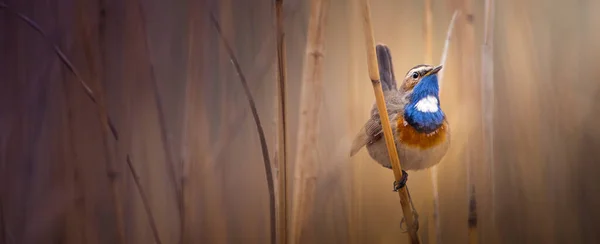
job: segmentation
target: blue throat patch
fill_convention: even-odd
[[[424,133],[430,133],[438,129],[443,123],[445,116],[439,104],[439,87],[437,73],[423,78],[414,88],[413,92],[409,98],[409,103],[405,105],[404,118],[410,126],[419,132]],[[437,111],[433,112],[423,112],[418,110],[416,106],[418,102],[429,96],[433,96],[438,100]]]

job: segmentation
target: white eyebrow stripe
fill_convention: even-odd
[[[418,72],[420,73],[427,70],[431,69],[431,67],[429,66],[421,66],[423,67],[414,68],[409,71],[405,77],[406,78],[412,76],[412,75],[414,72]]]

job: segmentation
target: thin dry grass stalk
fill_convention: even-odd
[[[84,54],[88,64],[92,79],[94,79],[99,89],[97,106],[99,119],[101,122],[103,135],[102,140],[105,152],[107,156],[106,163],[106,173],[110,183],[113,203],[115,210],[115,225],[118,241],[121,244],[125,243],[125,236],[122,197],[120,193],[120,189],[122,178],[117,165],[117,159],[116,155],[117,151],[116,146],[116,141],[112,143],[109,141],[110,127],[111,129],[107,110],[104,104],[104,94],[102,88],[101,80],[99,77],[99,73],[96,69],[97,66],[93,48],[91,44],[92,40],[90,31],[87,19],[83,9],[82,2],[78,1],[79,26],[83,44]]]
[[[113,198],[113,202],[116,214],[116,230],[119,243],[125,243],[125,238],[123,220],[123,213],[121,201],[121,197],[119,193],[119,181],[118,172],[115,165],[115,156],[116,150],[111,151],[109,143],[107,138],[110,133],[116,142],[119,137],[116,129],[108,116],[107,111],[103,103],[102,97],[102,93],[97,97],[87,83],[83,80],[75,67],[60,48],[51,42],[46,34],[37,23],[25,15],[12,9],[4,2],[0,2],[0,8],[5,9],[10,13],[16,16],[38,32],[52,48],[61,61],[76,78],[84,90],[86,94],[97,107],[103,132],[103,143],[108,156],[106,168],[107,173],[111,186]],[[90,39],[87,27],[83,23],[84,17],[83,8],[79,5],[79,18],[83,21],[78,21],[81,29],[84,45],[84,51],[90,70],[94,74],[95,67],[94,62],[94,58],[92,54],[92,49],[90,45]],[[100,82],[97,83],[101,86]]]
[[[493,118],[494,114],[494,59],[493,49],[494,29],[495,14],[494,3],[493,0],[485,0],[484,25],[484,38],[482,48],[482,74],[481,82],[482,116],[483,136],[484,154],[484,158],[487,169],[490,184],[491,216],[491,221],[493,225],[495,222],[495,197],[494,146],[494,122]]]
[[[132,162],[131,158],[128,154],[126,160],[129,169],[132,175],[137,188],[143,203],[146,212],[148,216],[149,223],[152,230],[155,241],[158,244],[162,244],[158,231],[153,213],[150,206],[144,189],[141,183],[140,182],[140,178],[135,169]]]
[[[94,93],[87,83],[80,76],[78,71],[72,63],[58,46],[58,45],[52,43],[48,36],[35,21],[23,14],[14,10],[8,6],[5,2],[0,2],[0,9],[6,9],[10,13],[16,16],[27,24],[31,27],[43,37],[47,44],[51,45],[55,53],[59,58],[60,60],[68,69],[75,77],[84,90],[87,96],[91,99],[94,104],[101,107],[103,105],[99,103]],[[118,140],[118,133],[112,122],[111,118],[105,118],[108,122],[108,126],[115,140]]]
[[[252,72],[248,74],[248,80],[264,80],[264,78],[269,72],[275,63],[272,58],[277,55],[272,55],[273,49],[273,45],[276,45],[277,38],[272,38],[272,36],[267,36],[264,41],[262,41],[258,51],[252,63],[255,64],[256,68],[254,68]],[[293,19],[294,17],[299,11],[288,11],[284,17],[282,14],[282,23],[289,19]],[[276,33],[277,29],[277,23],[275,26],[266,33]],[[282,10],[283,12],[283,5]]]
[[[137,5],[141,20],[141,24],[142,34],[144,38],[144,46],[147,57],[152,82],[152,87],[155,99],[155,105],[157,110],[160,130],[160,135],[165,156],[165,165],[175,192],[180,222],[183,215],[183,207],[181,186],[176,174],[176,165],[172,147],[172,143],[169,138],[165,118],[162,99],[160,93],[152,54],[150,48],[149,38],[147,28],[147,20],[142,1],[138,0]]]
[[[230,113],[225,116],[226,126],[221,126],[221,130],[218,134],[219,138],[212,148],[210,161],[212,162],[216,160],[233,139],[237,136],[243,127],[238,126],[239,121],[244,121],[248,115],[247,110],[241,110],[240,113],[233,115]],[[252,63],[256,64],[256,69],[249,74],[249,80],[264,80],[264,78],[272,66],[272,64],[268,64],[265,60],[264,56],[270,56],[267,51],[272,47],[273,41],[277,38],[268,38],[261,46]],[[192,48],[193,44],[190,44],[190,48]],[[222,165],[214,165],[216,166],[223,166]]]
[[[205,175],[204,179],[205,195],[210,196],[205,203],[205,211],[209,213],[214,214],[212,218],[218,219],[219,223],[213,225],[214,227],[212,234],[214,242],[218,240],[223,243],[227,243],[229,238],[227,231],[229,223],[224,203],[226,199],[224,195],[223,182],[225,178],[225,174],[223,170],[223,164],[218,162],[217,159],[220,155],[211,152],[210,158],[203,161]],[[228,145],[231,141],[225,141],[225,137],[231,135],[230,127],[227,127],[228,121],[237,110],[237,106],[230,106],[233,104],[231,97],[232,90],[228,88],[234,76],[230,71],[231,65],[229,56],[227,52],[224,48],[218,48],[217,53],[217,69],[216,71],[218,82],[213,84],[218,90],[218,99],[217,103],[219,115],[219,124],[216,138],[219,138],[217,144]],[[231,40],[235,40],[235,26],[231,0],[223,0],[218,1],[219,17],[219,21],[223,35]],[[210,137],[205,136],[203,145],[207,146],[205,150],[213,152],[209,146]]]
[[[12,9],[4,2],[0,2],[0,8],[4,8],[10,13],[15,15],[26,23],[40,34],[46,41],[48,43],[52,45],[53,49],[63,63],[69,70],[77,79],[84,89],[87,95],[96,103],[96,100],[93,91],[81,77],[76,69],[59,47],[51,42],[46,34],[37,23],[25,15]]]
[[[396,181],[401,181],[402,175],[401,166],[396,148],[387,110],[381,85],[375,48],[375,44],[372,27],[369,0],[361,0],[364,29],[364,33],[366,41],[367,61],[369,74],[373,87],[376,99],[376,102],[381,119],[385,140],[389,155],[394,175]],[[404,217],[406,219],[409,241],[412,243],[420,243],[414,217],[412,213],[410,196],[408,194],[408,185],[399,189],[398,192]]]
[[[452,37],[455,22],[460,12],[459,10],[455,10],[452,17],[448,27],[446,37],[442,54],[440,61],[440,64],[445,66],[446,64],[447,59],[449,51],[450,42]],[[445,69],[442,69],[438,75],[439,79],[440,95],[443,90],[442,91],[443,80],[445,72]]]
[[[441,234],[441,223],[439,207],[439,196],[438,173],[438,165],[436,165],[431,168],[431,175],[433,190],[433,206],[434,230],[433,232],[435,236],[436,243],[442,243]],[[459,10],[456,10],[453,15],[448,28],[444,47],[442,52],[442,56],[440,62],[441,65],[445,66],[449,50],[449,46],[453,31],[454,25],[456,19],[459,14]],[[441,95],[442,89],[441,90],[445,69],[442,69],[438,75],[439,77],[440,93]]]
[[[320,105],[322,98],[322,87],[324,36],[329,0],[312,0],[309,18],[307,40],[303,69],[302,84],[300,102],[300,111],[298,135],[298,145],[295,163],[295,170],[292,212],[291,235],[291,244],[300,243],[303,228],[307,223],[310,218],[314,201],[317,176],[317,166],[316,150],[318,130],[318,117]]]
[[[432,42],[433,36],[433,13],[431,0],[425,0],[424,9],[425,9],[424,14],[424,29],[425,51],[425,64],[431,64],[433,61],[433,46]]]
[[[229,97],[231,92],[228,88],[228,84],[231,80],[232,74],[229,72],[231,67],[230,64],[230,59],[227,51],[222,48],[218,48],[218,77],[219,81],[217,85],[219,96],[218,104],[220,117],[219,121],[226,121],[229,114],[233,110],[230,110],[230,105],[231,101]],[[224,37],[228,38],[228,40],[235,40],[235,27],[232,10],[232,0],[221,0],[219,3],[219,23]],[[218,137],[226,133],[228,128],[224,126],[219,126]],[[224,122],[220,122],[221,125],[224,125]]]
[[[462,2],[465,18],[464,25],[461,32],[462,69],[462,80],[464,88],[460,90],[466,94],[472,94],[476,92],[475,70],[473,68],[475,65],[475,39],[474,14],[473,16],[474,0],[466,0]],[[475,165],[473,161],[472,153],[475,147],[479,146],[479,141],[475,139],[468,139],[466,144],[468,148],[465,148],[464,153],[467,175],[467,195],[470,202],[475,203],[477,199],[476,199],[474,179],[475,179]],[[470,218],[468,219],[469,243],[475,243],[477,242],[476,238],[470,238],[477,235],[478,230],[477,221],[472,221],[472,216],[477,216],[476,210],[470,203],[468,209]],[[467,133],[470,135],[476,134],[476,129],[469,129]],[[476,102],[472,102],[465,106],[475,106]],[[476,110],[474,107],[469,110]],[[469,138],[476,138],[474,135]]]
[[[224,36],[217,20],[211,12],[210,16],[214,26],[226,49],[243,86],[246,96],[254,118],[259,136],[262,152],[265,169],[267,183],[269,194],[270,215],[271,243],[276,243],[276,223],[275,202],[275,198],[273,178],[271,166],[268,149],[264,133],[256,107],[255,103],[246,79],[229,43]]]
[[[278,209],[277,213],[278,233],[278,243],[283,244],[287,243],[287,159],[286,112],[286,84],[287,70],[286,61],[285,38],[283,22],[283,0],[275,0],[276,22],[277,56],[278,77],[276,87],[277,101],[277,166],[278,170],[277,174],[278,192]]]

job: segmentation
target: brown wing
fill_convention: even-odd
[[[379,119],[373,118],[369,119],[356,136],[352,144],[350,156],[352,156],[358,152],[361,148],[368,144],[371,144],[382,138],[383,133],[381,124]]]
[[[383,134],[383,131],[382,126],[380,120],[372,119],[370,119],[365,125],[365,131],[368,137],[369,137],[369,142],[368,140],[367,144],[371,144],[375,142],[381,138]]]
[[[371,110],[371,117],[364,125],[356,136],[352,144],[350,155],[351,156],[357,153],[360,149],[366,145],[371,144],[379,140],[383,137],[383,131],[380,116],[379,116],[376,104],[374,104]],[[390,121],[395,121],[396,116],[403,111],[405,101],[403,92],[398,91],[389,91],[385,93],[386,104]]]

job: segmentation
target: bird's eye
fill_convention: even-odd
[[[412,77],[413,79],[417,79],[419,76],[420,75],[416,72],[413,72]]]

